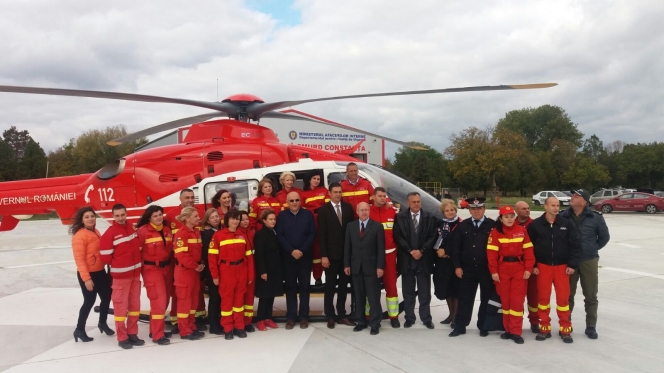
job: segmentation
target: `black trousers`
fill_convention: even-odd
[[[208,317],[211,331],[223,331],[220,323],[221,302],[221,298],[219,292],[218,286],[214,284],[213,279],[207,265],[206,266],[203,272],[204,272],[205,279],[208,289],[209,294],[208,311]]]
[[[88,291],[80,275],[77,270],[77,278],[83,295],[84,301],[79,311],[79,315],[76,328],[84,331],[89,314],[95,303],[97,295],[99,296],[100,300],[99,324],[106,324],[112,291],[109,276],[105,270],[89,273],[94,284],[93,291]]]
[[[335,260],[330,259],[330,264],[329,268],[325,269],[325,276],[324,311],[328,318],[335,318],[335,312],[334,299],[335,293],[337,294],[336,313],[336,318],[341,319],[346,317],[346,304],[348,289],[348,284],[351,278],[344,273],[343,259]]]
[[[267,298],[259,298],[257,312],[257,321],[262,321],[272,319],[273,307],[275,297],[271,297]]]
[[[463,268],[463,275],[460,280],[457,315],[455,321],[455,329],[462,331],[468,326],[472,318],[472,313],[475,301],[478,285],[480,289],[480,304],[478,312],[478,317],[477,328],[482,330],[487,313],[487,306],[489,298],[494,290],[494,284],[487,266],[480,269],[475,267]]]
[[[285,278],[287,305],[287,320],[293,320],[297,319],[298,303],[297,295],[299,291],[300,300],[299,309],[299,321],[309,320],[309,309],[310,287],[312,267],[312,254],[310,250],[297,260],[290,255],[284,255],[283,260],[285,271]]]
[[[404,306],[405,320],[415,322],[416,318],[414,310],[416,301],[416,295],[419,302],[419,315],[422,322],[424,323],[432,321],[432,317],[430,312],[431,292],[431,275],[422,273],[422,271],[414,269],[409,269],[406,273],[402,274],[402,288],[404,300]]]
[[[360,270],[359,274],[352,274],[353,288],[357,302],[361,305],[363,299],[367,299],[370,307],[369,324],[370,327],[379,327],[382,319],[382,308],[380,300],[380,281],[375,273],[366,274],[363,270]],[[360,325],[365,323],[365,310],[360,306],[356,306],[355,315]]]

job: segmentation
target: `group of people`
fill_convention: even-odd
[[[397,277],[401,274],[406,329],[416,322],[415,306],[418,299],[420,319],[428,329],[435,329],[430,310],[432,274],[435,296],[448,302],[449,316],[440,323],[452,325],[451,337],[467,333],[478,285],[481,295],[477,326],[482,336],[495,329],[486,325],[487,307],[497,291],[505,332],[500,337],[522,343],[521,328],[524,301],[528,293],[529,318],[539,341],[550,337],[549,297],[554,284],[563,342],[572,342],[570,314],[577,283],[580,276],[586,304],[586,335],[596,339],[597,285],[597,253],[608,241],[608,230],[601,216],[589,209],[589,194],[583,190],[576,191],[570,208],[560,215],[558,199],[551,198],[545,203],[546,214],[531,221],[526,203],[502,207],[497,223],[485,216],[484,199],[467,199],[472,218],[460,220],[454,200],[443,199],[440,206],[443,220],[423,210],[419,193],[412,191],[398,213],[389,200],[386,190],[359,176],[357,164],[348,163],[345,181],[322,186],[322,173],[314,171],[304,179],[304,190],[294,187],[295,175],[289,171],[281,174],[279,194],[270,178],[261,179],[249,212],[236,210],[232,193],[220,189],[211,200],[213,207],[202,213],[194,207],[194,192],[187,188],[180,193],[181,205],[166,213],[161,206],[149,206],[136,225],[128,223],[126,208],[119,204],[112,207],[114,222],[102,236],[96,228],[94,210],[88,206],[79,210],[70,229],[79,282],[84,298],[73,338],[91,342],[83,327],[98,294],[101,299],[99,329],[109,336],[117,333],[118,345],[126,349],[145,344],[138,336],[137,322],[140,314],[141,274],[150,304],[150,339],[160,345],[169,344],[173,333],[194,341],[204,336],[206,313],[209,320],[211,334],[224,335],[225,339],[244,338],[254,330],[254,298],[258,298],[256,329],[279,328],[272,318],[274,298],[286,294],[286,329],[308,328],[310,283],[312,273],[317,285],[325,272],[324,307],[328,329],[338,324],[350,326],[358,332],[368,328],[373,336],[378,334],[382,317],[381,286],[385,289],[387,312],[392,328],[400,328]],[[355,323],[349,319],[346,306],[349,282],[355,299]],[[108,326],[106,320],[111,298],[114,304],[115,332]],[[172,329],[165,331],[165,316],[170,299]],[[209,299],[206,312],[203,288],[208,287]]]

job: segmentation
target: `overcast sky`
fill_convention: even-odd
[[[297,109],[325,118],[406,141],[420,141],[442,151],[449,143],[449,136],[468,127],[495,124],[507,111],[546,104],[558,105],[565,109],[587,138],[595,132],[606,145],[615,140],[630,142],[663,141],[664,34],[662,28],[664,1],[648,1],[471,1],[301,0],[293,1],[253,0],[200,0],[178,1],[0,0],[0,84],[116,91],[216,101],[218,78],[220,100],[234,93],[247,92],[271,101],[378,92],[486,85],[557,82],[560,86],[539,90],[444,94],[395,98],[370,98],[300,105]],[[209,111],[186,106],[0,93],[0,129],[24,128],[47,150],[54,150],[87,129],[125,123],[132,132],[175,119]],[[390,158],[397,146],[388,146]]]

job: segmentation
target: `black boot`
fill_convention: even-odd
[[[195,323],[197,330],[202,331],[206,331],[208,330],[206,326],[205,320],[202,318],[200,317],[195,319]]]
[[[81,339],[82,342],[88,342],[93,341],[93,338],[88,336],[85,331],[86,330],[75,329],[74,333],[73,334],[75,341],[76,342],[78,342],[78,339]]]
[[[116,332],[109,328],[109,327],[106,323],[99,323],[98,325],[98,329],[99,327],[101,333],[104,334],[104,333],[109,336],[111,336],[115,334],[115,333]]]
[[[128,339],[126,339],[126,340],[118,342],[118,344],[121,348],[126,349],[131,349],[133,346],[132,342]]]
[[[247,333],[244,330],[240,329],[234,329],[233,332],[234,335],[240,338],[245,338],[247,337]]]
[[[255,327],[254,329],[253,325],[249,324],[250,325],[246,325],[244,330],[247,332],[255,332]]]
[[[132,345],[139,346],[141,346],[145,344],[145,341],[141,339],[138,338],[137,335],[129,334],[128,337],[128,339]]]

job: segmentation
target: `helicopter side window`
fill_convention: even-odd
[[[304,189],[304,179],[314,170],[302,170],[300,171],[292,171],[295,175],[296,179],[294,184],[294,188]],[[265,175],[265,177],[271,179],[275,187],[274,193],[275,195],[284,188],[280,185],[279,179],[281,173],[273,173]],[[319,170],[321,173],[322,175],[322,170]]]
[[[255,198],[258,185],[258,180],[238,180],[233,182],[217,182],[207,183],[204,188],[204,196],[206,209],[212,207],[211,198],[220,190],[228,190],[231,194],[233,203],[232,207],[240,210],[249,211],[250,201]]]
[[[327,180],[327,184],[328,186],[332,183],[337,182],[339,183],[345,179],[346,179],[346,173],[344,172],[332,172],[328,174]]]

